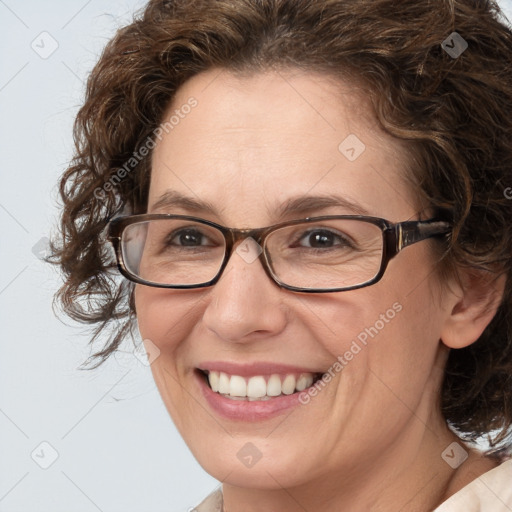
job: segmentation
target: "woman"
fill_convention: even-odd
[[[244,0],[154,1],[110,42],[89,78],[86,101],[76,120],[77,154],[60,185],[64,207],[56,256],[67,278],[58,296],[71,317],[97,325],[97,334],[110,332],[109,343],[95,354],[99,364],[112,354],[126,336],[137,329],[145,345],[157,387],[177,428],[203,468],[223,485],[195,509],[201,511],[493,511],[512,510],[510,431],[512,423],[512,225],[512,145],[512,36],[493,2],[469,0],[424,2],[380,0]],[[482,454],[471,442],[489,435],[490,449]]]

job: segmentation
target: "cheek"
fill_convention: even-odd
[[[195,310],[203,297],[196,292],[159,289],[138,285],[135,290],[135,303],[139,330],[143,339],[150,339],[162,352],[167,353],[179,347],[181,341],[190,331],[196,320]]]
[[[409,416],[410,411],[417,410],[421,401],[434,392],[437,384],[442,377],[442,366],[438,364],[440,329],[443,312],[435,305],[427,281],[416,288],[413,294],[397,285],[392,293],[383,298],[376,295],[370,303],[377,305],[371,308],[371,314],[362,311],[365,325],[353,325],[351,352],[360,350],[346,369],[346,376],[358,381],[361,402],[391,414],[397,418]]]
[[[197,307],[201,302],[201,295],[196,292],[169,290],[141,286],[137,286],[135,292],[135,301],[138,326],[141,338],[157,347],[157,356],[151,363],[151,369],[155,383],[166,407],[177,428],[182,432],[186,431],[183,418],[194,417],[193,411],[189,410],[191,403],[183,385],[186,378],[190,377],[190,370],[187,366],[188,355],[190,348],[185,341],[189,338],[197,322]]]
[[[195,313],[199,299],[194,293],[138,286],[135,292],[135,301],[138,326],[141,338],[152,346],[156,346],[155,351],[158,355],[151,364],[151,368],[155,382],[168,407],[173,407],[174,402],[179,404],[180,386],[170,385],[173,381],[181,382],[185,374],[189,370],[186,365],[188,353],[191,349],[185,341],[189,338],[197,322],[197,317]],[[169,394],[169,397],[163,396]]]
[[[381,285],[355,291],[345,297],[325,297],[308,302],[309,331],[313,337],[331,356],[333,373],[342,373],[338,381],[341,393],[346,393],[350,387],[350,393],[360,405],[368,406],[368,413],[382,408],[383,404],[394,410],[403,409],[405,403],[412,408],[418,403],[433,372],[439,350],[440,327],[442,323],[443,312],[435,303],[428,279],[413,288],[413,281],[407,278],[395,277],[392,286],[383,280]]]

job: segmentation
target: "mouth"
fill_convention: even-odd
[[[246,376],[234,375],[219,371],[202,370],[197,367],[196,371],[210,389],[215,393],[225,398],[236,401],[245,401],[249,402],[260,401],[266,401],[299,393],[309,388],[322,378],[323,373],[295,373],[260,375]]]

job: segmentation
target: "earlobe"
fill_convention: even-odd
[[[452,300],[448,302],[449,310],[441,334],[441,341],[450,348],[456,349],[466,347],[477,341],[485,329],[493,319],[502,301],[506,282],[506,274],[497,275],[482,271],[463,271],[465,275],[461,275],[461,283],[456,293],[452,292]]]

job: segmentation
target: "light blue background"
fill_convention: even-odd
[[[177,433],[163,405],[148,369],[129,352],[130,347],[96,371],[89,372],[76,370],[88,355],[88,338],[80,327],[65,325],[56,319],[51,308],[52,295],[58,286],[57,274],[41,262],[32,251],[38,243],[42,246],[57,218],[56,183],[72,154],[71,130],[73,118],[82,99],[85,79],[104,45],[118,28],[129,21],[133,12],[144,4],[144,0],[52,0],[0,0],[0,142],[0,221],[2,228],[0,290],[1,344],[0,369],[0,512],[164,512],[184,512],[217,487],[217,482],[200,468]],[[41,469],[30,455],[44,440],[58,451],[58,459],[47,469]],[[47,36],[39,36],[45,30],[58,42],[58,49],[45,60],[30,47],[34,39],[41,52],[51,49],[52,40]],[[505,0],[500,2],[512,18],[512,0]]]

